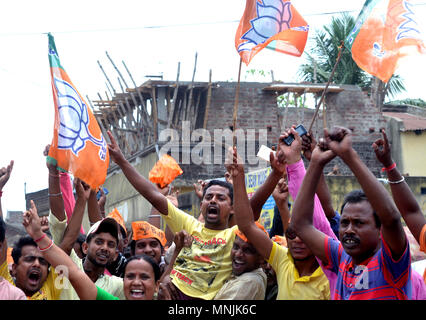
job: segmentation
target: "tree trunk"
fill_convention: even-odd
[[[373,77],[371,89],[371,96],[375,105],[379,110],[380,111],[382,111],[382,109],[386,93],[386,83],[385,83],[376,77]]]

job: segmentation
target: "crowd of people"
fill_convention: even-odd
[[[13,244],[7,244],[6,227],[1,209],[1,197],[8,195],[2,192],[13,171],[13,162],[0,169],[0,300],[286,300],[426,300],[426,273],[420,274],[411,267],[410,245],[403,227],[404,222],[422,249],[426,253],[426,220],[414,195],[392,159],[388,139],[383,129],[382,138],[372,143],[372,149],[387,175],[390,193],[368,168],[354,149],[350,130],[339,127],[324,131],[324,137],[316,139],[311,132],[301,137],[292,126],[280,135],[275,152],[270,154],[271,173],[250,199],[246,191],[244,166],[235,148],[230,147],[224,180],[199,181],[194,190],[200,199],[200,216],[196,218],[179,209],[177,194],[168,192],[170,187],[161,188],[140,174],[124,156],[110,131],[109,154],[132,186],[151,204],[154,212],[160,214],[167,226],[166,232],[147,221],[132,221],[130,231],[117,210],[105,213],[107,195],[102,190],[93,190],[77,177],[72,182],[68,173],[62,172],[46,157],[50,211],[48,218],[40,217],[33,201],[23,216],[23,224],[27,234]],[[340,211],[333,207],[331,196],[324,174],[324,166],[338,156],[353,173],[362,189],[350,191],[345,197]],[[263,205],[272,194],[275,201],[274,222],[269,232],[258,222]],[[82,225],[86,211],[90,222],[90,229],[85,231]],[[289,146],[283,141],[291,134],[294,140]],[[305,169],[304,159],[310,163]],[[49,154],[47,145],[44,155]]]

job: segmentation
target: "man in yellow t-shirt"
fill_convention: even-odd
[[[216,180],[211,181],[204,189],[200,210],[204,217],[204,224],[173,206],[154,184],[140,174],[123,155],[111,132],[107,132],[111,142],[108,146],[111,159],[120,167],[123,173],[136,190],[154,206],[162,215],[168,225],[173,232],[185,230],[195,238],[190,247],[182,249],[177,258],[170,276],[172,283],[168,283],[168,287],[177,291],[178,299],[212,299],[232,272],[230,253],[235,236],[234,229],[237,227],[228,228],[229,218],[232,208],[233,188],[229,183]]]
[[[28,299],[33,300],[58,300],[61,292],[61,287],[58,283],[59,278],[54,268],[49,267],[47,262],[38,248],[36,242],[28,236],[25,236],[20,238],[14,247],[12,253],[13,260],[12,271],[9,272],[6,256],[6,250],[3,250],[5,246],[6,240],[4,240],[2,245],[2,251],[0,255],[0,276],[4,278],[24,292]]]
[[[193,242],[189,248],[184,247],[177,258],[170,275],[172,283],[179,291],[179,299],[185,299],[196,298],[208,300],[212,299],[232,273],[231,251],[235,237],[234,227],[227,228],[231,204],[232,188],[227,182],[212,180],[205,188],[205,193],[201,206],[201,211],[205,219],[205,225],[176,207],[168,200],[168,213],[164,218],[172,232],[184,230],[193,236]]]

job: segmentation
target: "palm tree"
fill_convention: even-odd
[[[331,23],[318,32],[314,38],[314,44],[310,52],[305,51],[307,58],[307,64],[302,64],[299,69],[298,74],[302,81],[306,81],[316,83],[323,83],[328,82],[331,72],[337,60],[340,45],[352,30],[355,24],[355,18],[345,13],[337,18],[333,17]],[[394,76],[386,83],[384,83],[360,69],[352,58],[351,52],[347,49],[343,48],[341,59],[337,67],[332,82],[339,84],[350,84],[360,86],[363,90],[370,89],[375,97],[376,103],[381,106],[386,96],[393,96],[406,89],[400,76]]]

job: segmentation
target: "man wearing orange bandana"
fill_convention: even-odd
[[[154,259],[159,265],[162,272],[164,271],[164,260],[163,262],[164,247],[167,241],[164,232],[151,224],[145,221],[133,221],[132,224],[132,229],[133,233],[132,240],[130,246],[132,256],[138,255],[145,254],[154,258]]]

